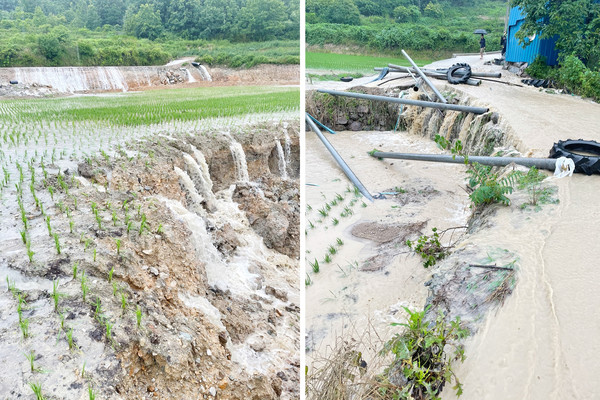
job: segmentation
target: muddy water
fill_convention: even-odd
[[[596,229],[589,223],[600,216],[600,208],[592,204],[600,186],[597,177],[574,176],[556,181],[560,204],[535,213],[525,213],[512,209],[501,209],[491,228],[479,232],[464,245],[508,247],[521,257],[516,289],[496,315],[489,315],[479,332],[468,341],[466,348],[467,361],[457,369],[457,375],[464,385],[463,399],[502,399],[513,398],[542,399],[592,399],[597,395],[596,374],[600,367],[600,346],[595,338],[600,328],[600,321],[592,311],[600,307],[600,299],[596,294],[600,273],[596,267]],[[448,390],[444,398],[455,398]]]
[[[384,340],[398,330],[389,323],[403,320],[405,316],[402,306],[422,309],[427,292],[424,282],[431,276],[417,257],[407,254],[408,248],[402,243],[383,243],[353,236],[351,232],[353,227],[362,222],[372,222],[384,224],[423,224],[423,233],[430,233],[433,226],[442,229],[465,224],[469,211],[467,200],[464,190],[464,165],[429,165],[400,160],[380,161],[369,156],[367,152],[375,148],[385,151],[422,152],[440,153],[433,142],[417,137],[408,137],[403,133],[381,132],[343,132],[326,136],[371,193],[400,191],[404,193],[370,202],[345,191],[351,185],[314,133],[307,132],[306,137],[306,204],[313,208],[307,211],[306,266],[313,283],[306,288],[306,327],[307,365],[312,365],[310,360],[328,354],[338,337],[360,336],[370,324]],[[318,212],[339,195],[345,199],[332,207],[327,217],[323,218]],[[329,264],[323,261],[330,245],[337,249]],[[310,265],[317,258],[321,272],[314,273]],[[351,216],[341,216],[346,206],[353,212]],[[382,259],[370,259],[379,254],[385,255]],[[415,231],[409,237],[414,238],[419,234]],[[343,245],[336,243],[339,237]],[[334,217],[339,221],[335,226]]]

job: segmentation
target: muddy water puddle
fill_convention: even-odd
[[[359,335],[370,326],[385,339],[398,329],[390,327],[390,323],[403,321],[406,315],[401,306],[421,309],[428,290],[423,284],[431,277],[430,271],[424,268],[419,258],[409,253],[405,240],[414,239],[421,234],[430,234],[433,227],[443,229],[465,225],[470,213],[468,199],[464,191],[464,165],[432,165],[410,161],[392,160],[377,160],[366,153],[375,148],[383,151],[441,153],[434,143],[426,139],[408,136],[404,133],[382,132],[340,132],[335,135],[326,134],[328,139],[371,193],[379,198],[372,203],[354,193],[349,182],[314,133],[306,133],[306,201],[307,207],[306,266],[311,284],[306,287],[307,331],[306,341],[307,365],[311,364],[311,358],[327,354],[340,336],[347,338],[349,331]],[[319,272],[314,272],[315,259],[319,265]],[[453,240],[462,232],[458,229]],[[450,233],[443,239],[450,240]]]

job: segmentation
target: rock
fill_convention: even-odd
[[[192,336],[189,334],[185,332],[180,332],[179,336],[184,340],[190,342],[193,340]]]
[[[282,381],[287,381],[288,379],[286,375],[283,371],[281,371],[276,374],[278,378],[279,377]]]
[[[92,167],[88,164],[84,162],[78,164],[77,168],[80,175],[85,178],[91,178],[95,175]]]
[[[367,105],[362,104],[357,107],[357,112],[360,114],[364,114],[369,112],[369,109]]]
[[[142,250],[142,253],[146,255],[150,255],[152,254],[152,250],[150,249],[144,249],[146,250]]]
[[[256,352],[260,352],[264,351],[266,347],[266,343],[262,337],[252,337],[248,339],[248,343],[251,349],[255,351]]]
[[[158,269],[154,267],[150,267],[149,270],[149,272],[156,276],[160,275],[159,274],[159,273]]]
[[[216,389],[214,387],[210,387],[209,392],[213,397],[216,396]]]
[[[273,296],[284,302],[288,301],[287,293],[285,291],[278,289],[276,289],[270,286],[266,286],[265,291],[266,294]]]
[[[207,349],[206,352],[207,356],[212,356],[212,351],[209,349]]]
[[[340,115],[336,120],[336,124],[340,125],[344,125],[348,123],[348,118],[344,115]]]
[[[353,121],[350,126],[350,130],[354,131],[358,131],[362,129],[362,127],[361,123],[357,121]]]

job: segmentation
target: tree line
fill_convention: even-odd
[[[45,25],[49,23],[59,23],[73,29],[83,28],[93,30],[118,27],[133,36],[152,40],[175,36],[185,39],[225,39],[235,41],[263,41],[277,39],[299,39],[300,0],[0,0],[0,20],[3,28],[11,28],[11,20],[17,26],[19,21],[28,20]]]

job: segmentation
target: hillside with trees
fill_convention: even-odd
[[[469,52],[478,51],[478,41],[472,33],[474,29],[482,28],[489,32],[488,50],[499,50],[507,7],[507,0],[430,0],[306,0],[306,43],[311,46],[338,45],[354,45],[368,51],[396,53],[402,48],[422,53],[445,54],[451,52]]]
[[[0,66],[124,65],[149,65],[162,64],[174,57],[197,54],[204,48],[222,47],[240,49],[234,44],[257,42],[274,44],[269,47],[286,48],[272,57],[265,57],[269,62],[299,63],[299,0],[40,0],[0,0]]]

